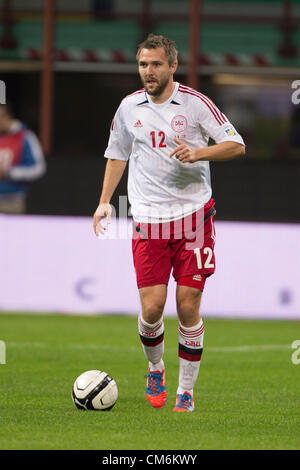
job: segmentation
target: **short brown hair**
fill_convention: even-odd
[[[175,62],[177,62],[178,58],[178,52],[175,46],[175,41],[167,39],[165,36],[159,35],[149,34],[147,38],[143,42],[139,44],[136,56],[138,62],[140,53],[143,48],[148,49],[164,48],[167,59],[170,66]]]

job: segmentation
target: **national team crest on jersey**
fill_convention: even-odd
[[[174,131],[180,133],[185,131],[187,127],[187,120],[185,116],[181,115],[175,115],[171,122],[171,126]]]

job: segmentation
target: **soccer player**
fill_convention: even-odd
[[[115,114],[105,155],[107,162],[99,204],[94,214],[94,228],[96,235],[104,232],[103,217],[110,223],[111,211],[110,201],[129,159],[128,194],[133,220],[133,257],[141,303],[141,311],[138,318],[138,327],[143,349],[149,364],[147,377],[146,396],[152,407],[160,408],[166,404],[165,368],[163,359],[164,347],[164,331],[163,312],[167,294],[167,287],[171,270],[177,284],[176,299],[179,324],[178,331],[179,379],[174,412],[194,411],[194,399],[193,392],[198,375],[203,347],[204,327],[200,312],[200,302],[206,278],[215,272],[214,244],[215,240],[214,220],[216,211],[211,188],[209,162],[229,160],[244,154],[245,150],[243,139],[228,119],[207,96],[174,80],[173,76],[177,68],[177,52],[174,42],[162,36],[149,35],[147,39],[139,45],[137,53],[138,69],[143,88],[124,98]],[[208,146],[209,137],[216,143]]]

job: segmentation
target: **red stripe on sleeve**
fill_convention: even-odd
[[[225,124],[226,120],[225,116],[219,111],[211,100],[205,95],[203,95],[187,87],[182,87],[184,86],[180,85],[178,90],[183,93],[186,93],[197,97],[203,101],[210,110],[219,124],[220,125]]]

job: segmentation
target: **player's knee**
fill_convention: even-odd
[[[156,301],[143,306],[142,312],[143,318],[146,322],[151,324],[156,322],[159,321],[163,313],[164,306],[164,302],[158,302]]]
[[[184,299],[179,299],[177,302],[177,308],[178,316],[180,321],[183,326],[188,327],[192,326],[197,323],[200,319],[199,307],[199,303],[194,301],[193,299],[186,299],[182,298]]]

